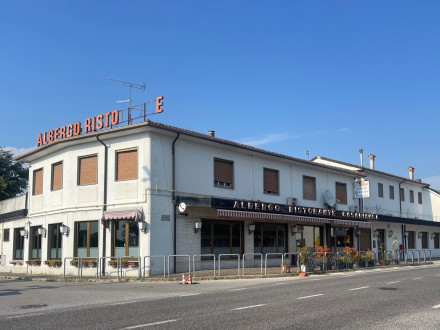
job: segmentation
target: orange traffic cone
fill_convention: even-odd
[[[186,284],[185,274],[183,272],[182,277],[182,283],[180,284]]]
[[[192,284],[191,272],[190,274],[189,272],[189,278],[187,284]]]

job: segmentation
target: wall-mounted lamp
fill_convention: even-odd
[[[423,234],[422,232],[418,232],[417,235],[418,238],[421,239]]]
[[[197,221],[195,222],[194,223],[194,232],[197,233],[202,227],[202,223],[201,221]]]
[[[38,234],[42,236],[42,237],[46,237],[46,229],[44,228],[38,228]]]
[[[374,230],[373,232],[373,236],[376,237],[379,235],[379,231],[378,230]]]
[[[256,225],[255,227],[255,224],[251,224],[248,226],[249,234],[250,234],[254,233]]]
[[[145,233],[147,232],[147,223],[142,221],[140,221],[139,223],[138,221],[138,226],[139,230]]]
[[[404,234],[405,237],[408,237],[409,233],[408,231],[405,231]]]
[[[431,233],[431,239],[435,239],[436,235],[436,233]]]
[[[25,238],[28,238],[28,231],[24,229],[23,229],[21,230],[20,231],[20,235]]]
[[[296,226],[292,226],[291,229],[291,234],[292,236],[296,234],[297,232],[298,234],[298,227]]]
[[[69,227],[63,224],[63,226],[62,224],[59,228],[61,229],[59,229],[62,234],[68,236],[69,231]]]
[[[390,239],[393,235],[394,234],[392,230],[388,230],[388,236]]]

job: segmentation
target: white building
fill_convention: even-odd
[[[415,168],[410,166],[408,170],[408,178],[398,176],[375,169],[375,156],[371,154],[369,158],[370,162],[369,167],[363,167],[319,156],[311,160],[317,163],[349,169],[367,175],[364,179],[369,182],[370,196],[363,199],[363,211],[380,215],[380,221],[372,221],[373,239],[373,251],[385,250],[392,251],[393,238],[396,237],[402,249],[419,250],[428,249],[432,250],[432,256],[440,257],[439,245],[440,213],[440,196],[438,192],[430,188],[428,184],[422,182],[414,177]]]
[[[363,178],[370,181],[372,195],[377,194],[374,187],[381,183],[386,194],[388,184],[397,186],[400,177],[322,158],[309,161],[275,153],[215,137],[212,131],[207,135],[150,121],[56,140],[16,158],[29,164],[29,196],[2,202],[0,206],[2,271],[42,273],[62,273],[62,268],[50,267],[67,258],[79,257],[88,258],[129,256],[145,258],[145,264],[162,264],[162,259],[151,259],[147,256],[223,254],[230,266],[237,265],[235,255],[245,256],[250,265],[257,265],[259,258],[254,255],[271,253],[274,261],[283,253],[295,252],[297,246],[312,247],[325,244],[339,252],[347,245],[361,250],[376,249],[377,238],[370,229],[385,229],[379,234],[389,249],[388,235],[391,229],[396,236],[403,231],[428,233],[429,248],[438,250],[438,235],[431,241],[430,234],[440,232],[439,223],[432,221],[439,206],[439,195],[425,184],[412,180],[400,184],[409,196],[412,190],[416,202],[402,202],[403,212],[426,215],[426,221],[409,219],[402,214],[395,216],[400,203],[381,197],[365,200],[365,212],[359,212],[359,200],[354,198],[354,182]],[[188,271],[188,258],[178,257],[176,270],[171,257],[171,271]],[[212,268],[211,260],[196,263],[198,268]],[[65,262],[67,271],[74,274],[75,270],[69,259]],[[415,248],[422,248],[421,240],[415,239]],[[417,204],[418,192],[422,193],[422,204]]]

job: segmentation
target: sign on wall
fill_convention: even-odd
[[[360,180],[356,182],[355,181],[354,194],[354,198],[369,198],[370,196],[369,181],[367,181],[363,179]]]

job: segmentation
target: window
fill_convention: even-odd
[[[255,225],[254,238],[254,253],[260,253],[264,254],[269,253],[285,253],[287,250],[287,226],[283,224],[265,223],[263,224],[259,223]]]
[[[10,234],[9,229],[4,229],[3,234],[3,241],[5,242],[9,242],[9,238]]]
[[[37,195],[42,194],[43,190],[43,168],[36,170],[33,171],[33,189],[32,193],[33,195]]]
[[[298,226],[298,231],[300,234],[300,245],[304,247],[313,248],[317,246],[322,246],[324,242],[323,239],[324,227],[320,226]]]
[[[48,227],[48,259],[61,259],[62,257],[62,235],[60,231],[60,226],[63,225],[59,223],[57,224],[50,224]]]
[[[414,191],[412,190],[409,191],[410,195],[410,203],[414,203]]]
[[[353,247],[353,228],[333,227],[335,228],[331,228],[331,246],[335,248],[352,247]]]
[[[407,242],[407,248],[410,249],[415,249],[415,232],[413,231],[408,231]]]
[[[89,156],[86,156],[78,158],[78,185],[87,185],[96,184],[97,182],[97,155],[93,155]]]
[[[336,182],[336,203],[341,204],[347,204],[347,185],[344,183],[342,183]]]
[[[418,192],[418,204],[422,204],[422,193],[420,192]]]
[[[214,185],[218,187],[223,187],[232,188],[233,186],[233,162],[231,161],[216,159],[214,159]]]
[[[91,257],[98,258],[98,221],[88,221],[86,222],[75,222],[75,249],[74,253],[75,257],[79,257],[83,258],[87,257]]]
[[[394,186],[389,186],[389,198],[392,200],[394,200]]]
[[[440,235],[439,233],[435,233],[434,240],[434,247],[435,249],[439,249],[440,247]]]
[[[382,183],[378,183],[378,197],[379,197],[383,198],[384,196],[383,189],[383,185]]]
[[[422,245],[422,249],[427,249],[429,248],[428,243],[428,232],[422,232],[422,236],[421,240]]]
[[[316,180],[314,177],[304,176],[303,177],[303,199],[308,200],[316,200]]]
[[[138,249],[139,245],[139,234],[138,223],[134,221],[113,221],[112,232],[112,256],[117,257],[131,256],[132,257],[138,257],[139,253]]]
[[[52,164],[51,187],[51,191],[59,190],[63,188],[63,166],[62,162],[58,162],[60,163]]]
[[[264,180],[264,193],[269,194],[279,194],[279,171],[277,170],[270,169],[264,168],[263,172]]]
[[[41,259],[41,236],[38,232],[38,229],[42,227],[38,226],[35,226],[30,228],[29,245],[29,255],[30,253],[29,259]]]
[[[399,193],[400,197],[400,201],[403,201],[401,202],[405,201],[404,190],[404,188],[400,188]]]
[[[217,256],[220,254],[242,254],[243,242],[243,223],[239,222],[226,222],[202,220],[201,237],[201,254],[214,254]]]
[[[130,180],[137,179],[138,173],[138,165],[137,152],[137,149],[116,151],[116,181]]]
[[[16,260],[22,260],[23,258],[24,238],[24,236],[21,236],[20,231],[26,229],[24,228],[15,228],[14,231],[14,240],[13,245],[14,243],[13,255],[13,259]]]

